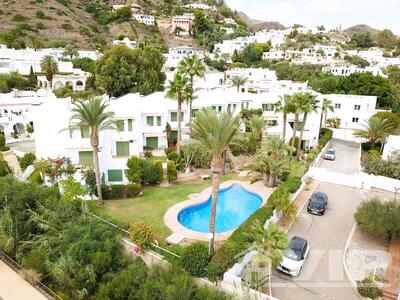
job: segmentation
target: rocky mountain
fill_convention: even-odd
[[[274,29],[279,30],[286,29],[286,27],[280,23],[278,22],[271,22],[256,20],[253,19],[243,12],[238,12],[239,17],[245,22],[248,27],[256,31],[258,30],[269,29]]]
[[[342,31],[348,36],[351,37],[354,33],[358,33],[369,32],[373,35],[376,35],[380,31],[376,29],[369,26],[365,24],[358,24],[345,29],[345,30]]]

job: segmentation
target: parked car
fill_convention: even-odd
[[[324,215],[328,202],[328,198],[326,194],[322,192],[314,192],[310,198],[307,205],[307,211],[310,213],[320,215]]]
[[[331,161],[335,160],[336,156],[336,154],[334,153],[336,153],[334,149],[331,148],[327,150],[324,156],[324,159],[327,160],[333,160]]]
[[[297,236],[291,238],[288,248],[284,251],[284,255],[282,260],[278,266],[277,269],[289,275],[297,277],[299,275],[302,268],[309,254],[310,249],[310,245],[306,239]]]

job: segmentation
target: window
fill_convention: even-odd
[[[266,103],[268,104],[262,104],[262,107],[263,111],[274,111],[274,104],[270,103]]]
[[[267,119],[266,121],[266,125],[269,127],[277,126],[278,122],[277,124],[277,120],[273,119]]]
[[[157,126],[161,126],[161,116],[157,116]]]
[[[353,117],[352,120],[353,123],[358,123],[359,122],[359,118],[357,117]]]
[[[117,169],[113,170],[108,170],[108,181],[111,182],[118,182],[123,181],[123,173],[121,169]]]
[[[119,157],[125,157],[129,156],[129,142],[116,142],[116,156]]]
[[[358,110],[359,111],[361,107],[360,105],[354,105],[354,110]]]
[[[82,126],[81,129],[81,138],[89,138],[90,134],[89,133],[89,127],[86,126]]]
[[[177,112],[171,112],[170,114],[170,118],[171,122],[176,122],[177,120]]]
[[[124,120],[117,120],[116,123],[117,131],[122,132],[124,131]]]
[[[147,118],[147,126],[154,126],[154,117],[152,116],[147,116],[146,120]]]
[[[132,119],[128,119],[128,131],[132,132],[133,130],[133,120]]]
[[[80,151],[79,154],[79,163],[83,165],[92,166],[93,164],[93,152],[91,151]]]
[[[341,104],[339,103],[335,103],[335,109],[341,109]]]
[[[198,109],[192,109],[192,117],[195,117],[197,112],[198,112]]]
[[[158,148],[158,137],[146,137],[146,147],[150,149],[154,149]]]

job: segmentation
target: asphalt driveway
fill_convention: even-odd
[[[348,174],[353,174],[359,172],[360,165],[360,161],[359,144],[352,142],[335,139],[331,140],[330,148],[336,149],[336,158],[334,161],[324,160],[323,156],[317,164],[317,167],[324,168],[330,171]]]
[[[359,189],[325,183],[321,183],[317,186],[317,190],[324,192],[328,195],[328,208],[324,216],[316,216],[308,214],[305,207],[304,207],[297,220],[289,232],[289,237],[296,235],[304,238],[308,240],[311,246],[310,254],[305,264],[299,277],[293,278],[275,270],[273,271],[272,282],[272,295],[277,298],[282,300],[305,299],[339,299],[354,300],[359,298],[351,286],[344,272],[342,258],[345,245],[354,223],[353,215],[357,206],[363,198]]]

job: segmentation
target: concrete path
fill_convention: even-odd
[[[14,152],[10,151],[6,151],[8,152],[3,152],[3,156],[4,160],[5,160],[15,176],[19,178],[22,178],[23,174],[16,156]]]
[[[392,260],[391,263],[387,269],[386,274],[386,280],[388,281],[384,289],[384,295],[383,300],[395,299],[399,296],[400,290],[400,239],[394,239],[391,243],[389,250],[390,255]]]
[[[7,266],[4,262],[0,261],[0,299],[9,300],[46,300],[47,298],[43,296],[40,292],[33,287],[27,282],[17,273]]]

